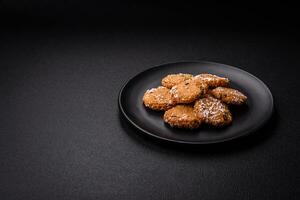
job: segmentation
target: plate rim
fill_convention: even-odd
[[[134,76],[130,78],[124,83],[119,92],[118,97],[118,106],[122,113],[125,117],[128,122],[140,131],[144,133],[157,139],[169,142],[181,144],[197,144],[201,145],[206,144],[212,144],[221,143],[244,137],[251,134],[258,130],[266,124],[270,119],[274,112],[274,101],[273,96],[268,86],[261,80],[252,74],[248,72],[237,67],[232,66],[225,64],[210,61],[196,60],[191,60],[189,61],[180,61],[160,64],[156,65],[138,73]],[[121,102],[122,102],[122,94],[124,90],[128,84],[130,82],[136,77],[143,73],[147,72],[156,68],[162,67],[166,67],[166,65],[179,64],[181,63],[204,63],[220,65],[226,66],[226,67],[243,72],[255,79],[263,85],[267,92],[270,97],[271,103],[271,111],[269,115],[265,121],[259,125],[245,131],[241,134],[236,135],[226,138],[216,140],[208,141],[189,141],[172,139],[163,137],[152,133],[147,130],[144,129],[131,120],[125,112]]]

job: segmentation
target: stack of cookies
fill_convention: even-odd
[[[241,105],[246,103],[247,97],[239,91],[228,87],[229,85],[229,79],[210,74],[200,74],[195,76],[188,74],[178,73],[180,74],[170,74],[163,78],[161,82],[162,86],[150,89],[146,91],[143,97],[143,102],[145,106],[153,110],[161,111],[165,111],[163,118],[166,123],[173,127],[191,129],[196,129],[203,123],[218,127],[224,126],[230,124],[232,121],[232,115],[227,105]]]

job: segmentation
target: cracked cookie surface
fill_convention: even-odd
[[[230,124],[232,121],[232,116],[229,110],[227,105],[223,103],[219,100],[209,95],[205,95],[207,96],[196,101],[194,107],[194,111],[199,119],[204,122],[210,125],[220,127],[220,126],[224,126]]]

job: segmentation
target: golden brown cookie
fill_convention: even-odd
[[[237,90],[229,88],[219,87],[218,87],[214,89],[209,92],[216,98],[219,99],[223,102],[228,104],[239,105],[243,104],[246,102],[247,98],[245,95]]]
[[[178,105],[166,111],[163,118],[164,118],[164,121],[170,125],[170,126],[180,128],[193,129],[198,128],[201,122],[196,115],[194,111],[193,106],[189,105]]]
[[[169,88],[171,88],[176,85],[184,81],[192,78],[194,76],[190,74],[177,73],[179,74],[173,74],[167,75],[167,76],[163,78],[161,82],[162,86]]]
[[[172,100],[170,90],[167,88],[162,86],[158,86],[160,87],[150,89],[146,91],[143,97],[143,101],[145,106],[154,110],[166,110],[174,106],[175,104],[176,103]]]
[[[229,83],[229,79],[227,78],[225,78],[210,74],[200,74],[193,77],[193,79],[200,81],[202,81],[207,84],[210,88],[214,88],[220,86],[227,86]]]
[[[231,123],[232,121],[232,116],[226,104],[223,103],[219,100],[209,95],[205,95],[207,96],[198,100],[197,100],[194,106],[194,111],[199,119],[204,122],[211,125],[216,126],[223,126]]]
[[[202,95],[205,94],[208,88],[208,87],[205,83],[197,81],[194,81],[191,79],[184,81],[179,84],[172,87],[170,91],[173,101],[177,103],[177,104],[182,103],[192,103]]]

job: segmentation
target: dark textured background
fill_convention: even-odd
[[[15,2],[2,0],[0,8],[6,18],[2,18],[0,34],[0,170],[0,199],[142,199],[300,199],[299,164],[299,94],[299,42],[298,33],[293,22],[284,23],[291,15],[281,18],[272,12],[282,9],[280,5],[271,11],[263,14],[259,11],[253,13],[258,15],[252,20],[252,10],[248,9],[242,21],[218,20],[223,15],[217,15],[203,24],[201,19],[185,17],[159,21],[159,17],[165,16],[162,11],[151,20],[151,13],[155,7],[159,11],[168,5],[157,6],[153,4],[126,4],[127,8],[124,10],[123,4],[106,3],[103,9],[108,13],[97,14],[95,4],[75,4],[70,8],[67,4],[55,3],[41,8],[37,0],[23,5]],[[117,97],[120,88],[127,80],[138,73],[155,65],[183,60],[206,60],[237,66],[253,74],[265,82],[273,93],[276,111],[268,125],[252,136],[233,142],[221,145],[185,147],[160,143],[142,135],[127,124],[120,115],[117,104]],[[109,11],[115,8],[123,11],[112,21],[100,19],[116,16]],[[184,14],[188,16],[198,16],[187,11],[189,7],[194,11],[202,7],[186,6]],[[222,5],[213,4],[203,7],[208,8],[216,6],[217,10],[222,10]],[[166,14],[176,16],[176,6]],[[65,13],[62,5],[70,9]],[[269,22],[269,18],[282,20]],[[228,7],[232,13],[237,8]],[[78,11],[82,11],[83,16],[78,15]],[[90,9],[92,18],[87,14]],[[46,4],[51,1],[40,1]],[[228,19],[236,17],[228,15]]]

